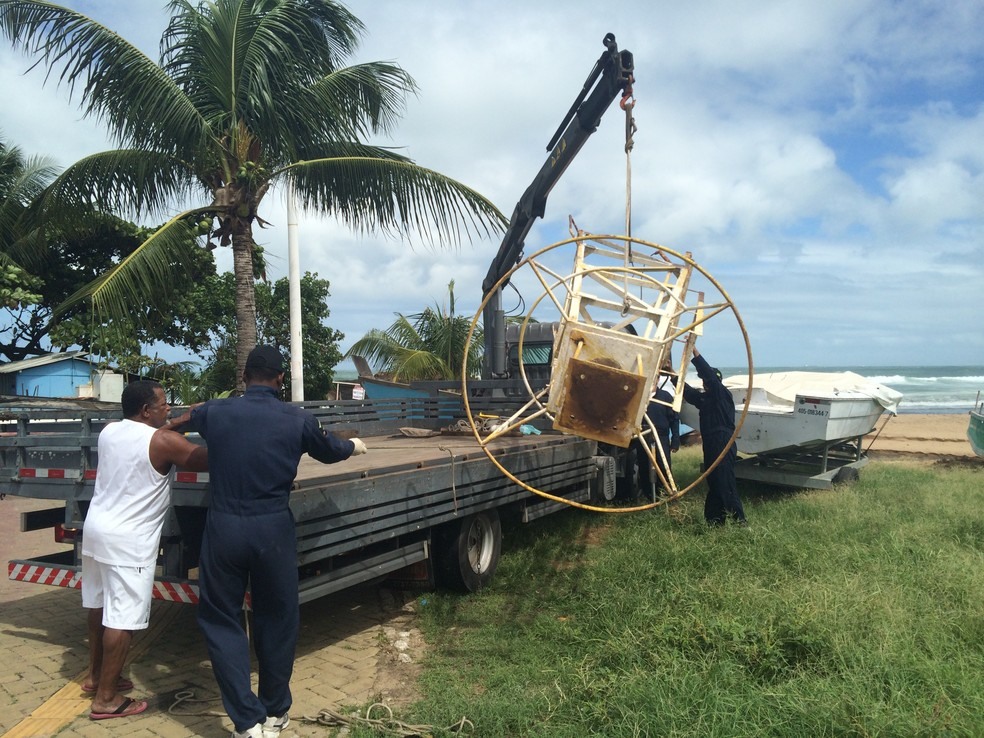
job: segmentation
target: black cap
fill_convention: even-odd
[[[258,345],[250,352],[246,361],[245,368],[269,369],[279,373],[284,373],[283,359],[281,354],[275,347],[266,345]]]

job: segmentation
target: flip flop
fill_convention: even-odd
[[[121,676],[118,679],[116,685],[116,691],[119,693],[126,692],[134,688],[133,682]],[[81,688],[82,692],[89,694],[94,694],[97,690],[96,686],[88,684],[83,684]]]
[[[148,707],[148,702],[144,700],[136,701],[126,696],[123,701],[114,711],[107,713],[103,713],[91,712],[89,716],[92,720],[99,720],[122,717],[127,717],[139,714],[145,711]]]

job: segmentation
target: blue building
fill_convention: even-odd
[[[57,398],[93,398],[110,402],[118,402],[123,388],[123,376],[106,369],[101,369],[91,361],[88,353],[83,351],[48,354],[20,361],[0,364],[0,395]]]

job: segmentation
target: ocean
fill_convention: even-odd
[[[873,367],[844,366],[840,367],[756,367],[755,374],[788,371],[840,372],[849,371],[902,393],[903,397],[899,406],[899,413],[948,414],[966,413],[973,408],[979,392],[984,396],[984,367],[966,366],[895,366]],[[336,379],[343,381],[355,381],[358,373],[341,370],[336,375]],[[724,375],[747,373],[747,367],[720,367]]]

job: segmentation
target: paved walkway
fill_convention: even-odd
[[[0,587],[0,738],[55,736],[166,738],[228,736],[232,724],[224,714],[192,606],[155,600],[149,629],[136,635],[126,673],[136,686],[130,695],[150,700],[151,708],[141,716],[100,721],[88,719],[90,700],[80,691],[88,660],[85,614],[78,591],[4,580]],[[326,727],[298,719],[304,716],[315,718],[323,708],[341,711],[377,700],[388,701],[388,691],[394,684],[390,675],[380,678],[380,666],[394,661],[395,645],[401,646],[413,622],[414,595],[367,585],[302,605],[300,638],[291,686],[294,700],[291,725],[284,736],[326,736]],[[0,554],[5,578],[7,560],[52,550],[57,547],[16,531],[11,519],[30,502],[8,497],[0,503]]]

